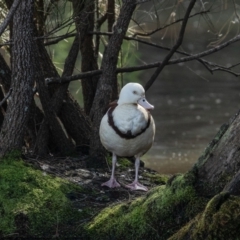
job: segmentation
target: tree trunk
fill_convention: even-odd
[[[89,152],[89,138],[91,130],[91,127],[89,119],[84,114],[78,103],[69,96],[68,96],[64,102],[63,102],[61,110],[59,114],[59,116],[69,134],[74,140],[75,141],[77,150],[82,152],[86,154],[87,153]]]
[[[11,71],[9,67],[1,54],[0,55],[0,70],[1,68],[0,75],[0,84],[1,84],[3,89],[5,93],[5,94],[9,91],[11,83]]]
[[[115,0],[108,0],[107,10],[108,28],[108,32],[113,32],[113,29],[115,21]],[[112,94],[111,101],[113,101],[117,99],[118,97],[118,78],[116,73],[113,80],[112,78]],[[112,36],[109,36],[109,40],[111,37]]]
[[[74,11],[75,9],[74,17],[76,17],[76,26],[78,30],[80,37],[81,64],[81,68],[82,72],[92,71],[98,69],[97,58],[95,58],[94,54],[93,35],[89,34],[89,32],[93,31],[94,27],[94,10],[95,0],[88,0],[83,4],[77,0],[74,0],[73,3]],[[92,105],[96,89],[99,76],[92,76],[94,77],[89,77],[81,80],[82,85],[82,89],[84,104],[84,109],[86,114],[89,115]]]
[[[39,94],[45,117],[44,122],[41,124],[48,124],[52,135],[51,142],[52,151],[55,152],[59,152],[63,154],[66,154],[73,151],[74,147],[73,143],[71,141],[65,133],[62,127],[61,123],[57,117],[57,112],[56,114],[55,106],[52,105],[52,101],[50,91],[46,87],[44,83],[44,79],[48,73],[46,71],[48,68],[46,60],[47,59],[45,49],[40,42],[38,44],[39,48],[39,52],[41,55],[41,59],[42,69],[44,70],[41,77],[37,79],[37,86]],[[45,129],[46,129],[44,125],[43,127]]]
[[[14,150],[21,150],[23,143],[23,139],[27,122],[29,118],[31,104],[33,100],[33,89],[34,79],[36,75],[36,68],[37,64],[36,55],[36,48],[33,31],[34,27],[33,22],[33,13],[34,1],[32,0],[21,1],[21,2],[13,18],[13,47],[12,70],[12,81],[11,86],[13,90],[8,106],[0,135],[0,156],[4,155],[7,152]]]
[[[103,72],[98,82],[97,89],[94,99],[93,105],[91,111],[90,116],[93,121],[92,125],[92,129],[90,143],[90,147],[91,155],[103,159],[105,152],[101,144],[99,134],[99,127],[101,119],[103,116],[106,108],[110,102],[112,98],[114,82],[116,78],[116,73],[115,73],[117,65],[119,50],[120,52],[122,42],[128,27],[133,12],[136,6],[135,2],[131,0],[123,1],[123,5],[120,12],[112,37],[110,38],[108,46],[105,50],[101,68],[102,68]]]
[[[224,188],[234,177],[236,174],[236,179],[238,179],[238,174],[240,163],[240,148],[239,144],[240,140],[240,135],[238,134],[240,131],[240,111],[233,116],[228,123],[223,125],[215,137],[206,149],[203,155],[199,159],[199,160],[195,166],[198,178],[197,186],[199,191],[204,195],[211,197],[223,190]],[[233,188],[232,191],[236,191]]]
[[[41,101],[47,114],[47,118],[42,124],[39,135],[38,140],[37,149],[36,153],[42,153],[46,152],[46,148],[40,145],[50,138],[52,149],[63,151],[65,153],[73,150],[73,146],[70,142],[72,137],[76,144],[83,145],[83,141],[88,142],[85,137],[89,130],[85,130],[90,127],[88,121],[82,112],[82,111],[71,99],[71,97],[67,91],[69,84],[57,85],[49,87],[50,92],[50,96],[46,96],[48,91],[44,85],[42,80],[40,80],[40,91],[43,91],[40,94]],[[72,74],[78,54],[79,50],[79,39],[78,34],[74,40],[73,44],[66,59],[64,67],[63,76],[69,76]],[[42,57],[42,67],[44,70],[44,78],[54,76],[59,76],[49,57],[45,49],[40,42],[39,45],[39,51]],[[43,126],[49,123],[51,128],[51,135],[47,134],[47,126]],[[74,8],[74,15],[78,15],[81,8]],[[67,135],[63,131],[62,127],[58,124],[60,120],[63,125]],[[64,108],[62,108],[63,101],[67,101],[69,104],[64,104]],[[71,126],[67,125],[70,120]],[[60,115],[60,119],[56,118]],[[84,124],[82,124],[83,118],[84,120]],[[71,110],[72,111],[76,114],[72,114]],[[61,113],[62,110],[65,113]],[[80,119],[82,121],[76,121]],[[51,112],[48,111],[51,109]]]
[[[5,106],[1,105],[3,106],[0,106],[0,130],[2,125],[4,118],[4,113],[6,108],[6,104]],[[0,86],[0,102],[4,99],[4,95]]]

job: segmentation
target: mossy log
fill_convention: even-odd
[[[239,239],[240,233],[240,198],[236,196],[232,196],[228,193],[222,193],[217,195],[209,201],[205,208],[203,212],[199,214],[190,222],[171,237],[170,236],[169,240],[179,240],[196,239],[200,240],[202,239],[206,240],[215,239]]]

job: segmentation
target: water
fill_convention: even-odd
[[[181,66],[167,66],[154,84],[146,94],[148,101],[156,107],[152,112],[155,121],[157,130],[154,144],[151,150],[142,158],[145,162],[146,166],[165,174],[171,174],[181,172],[185,172],[192,167],[209,143],[213,138],[222,124],[228,121],[230,117],[236,113],[240,107],[240,82],[237,78],[225,73],[217,73],[212,76],[208,73],[203,71],[200,78],[195,71],[190,71],[186,65]],[[146,82],[152,71],[145,71],[142,75],[142,81]],[[192,66],[194,69],[200,66]]]
[[[155,121],[157,130],[154,144],[150,151],[142,158],[145,162],[146,166],[155,170],[161,173],[170,174],[181,172],[185,172],[192,167],[222,125],[240,109],[240,80],[229,73],[216,71],[213,75],[201,64],[196,61],[192,61],[176,65],[166,66],[156,81],[146,94],[148,101],[156,107],[152,112]],[[203,15],[189,19],[182,45],[179,50],[194,54],[208,49],[211,42],[217,41],[224,35],[223,43],[239,33],[237,21],[230,21],[235,18],[235,3],[226,5],[216,4],[211,10],[207,17]],[[176,1],[155,1],[155,6],[158,10],[158,24],[155,19],[146,17],[143,13],[153,11],[153,7],[152,3],[147,3],[142,5],[136,19],[145,23],[137,30],[141,32],[143,27],[147,32],[168,23],[169,17],[173,12],[177,14],[176,19],[183,17],[185,9],[182,4],[174,4]],[[205,60],[225,66],[238,63],[239,62],[240,50],[239,43],[235,43],[220,51],[211,55],[204,57]],[[159,31],[150,37],[143,40],[155,43],[164,46],[172,47],[176,39],[181,25],[174,24],[167,30]],[[140,44],[139,43],[138,48],[142,62],[139,64],[156,62],[162,61],[168,51]],[[140,82],[146,83],[149,79],[154,71],[154,70],[146,70],[141,72]],[[181,57],[181,54],[176,54],[172,59]],[[236,72],[240,72],[240,67],[232,69]],[[197,4],[198,11],[202,6]],[[219,30],[221,34],[216,34]],[[228,27],[222,28],[223,25]],[[206,4],[206,8],[210,7]]]

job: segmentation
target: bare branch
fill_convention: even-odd
[[[192,9],[195,4],[196,0],[191,0],[185,14],[181,29],[176,43],[171,50],[164,59],[162,63],[156,70],[149,80],[148,81],[145,86],[145,88],[147,91],[154,82],[160,73],[173,55],[181,44],[184,36],[185,30],[188,20],[190,13]]]
[[[126,40],[131,40],[147,45],[158,48],[163,49],[169,51],[171,50],[171,48],[162,46],[154,43],[148,42],[144,40],[138,38],[126,36],[123,38]],[[207,65],[205,64],[209,62],[208,61],[201,59],[195,59],[204,65],[204,67],[212,73],[211,69],[209,69]],[[90,34],[101,35],[108,35],[106,36],[112,35],[112,33],[106,32],[89,32]],[[185,52],[177,50],[176,49],[176,53],[179,53],[186,56],[190,56],[192,55]]]
[[[151,1],[149,0],[137,0],[136,3],[136,4],[140,4]]]
[[[92,71],[86,72],[72,76],[63,77],[59,78],[47,78],[45,79],[45,83],[46,85],[54,83],[58,83],[62,84],[68,82],[81,79],[102,74],[102,70],[96,70]]]
[[[53,38],[51,39],[56,38],[55,40],[49,41],[45,43],[44,42],[44,46],[47,46],[55,44],[65,39],[70,38],[76,36],[76,33],[74,33],[68,34],[70,33],[66,34],[56,37],[50,37]],[[51,38],[43,37],[36,37],[36,39],[42,39],[40,38],[49,39]]]
[[[0,103],[0,107],[5,103],[10,96],[12,92],[13,89],[11,88],[10,87],[9,91],[2,101]]]
[[[169,61],[172,64],[194,60],[201,57],[206,56],[219,51],[220,50],[230,45],[231,44],[236,42],[240,40],[240,34],[236,36],[228,41],[217,46],[210,49],[197,54],[192,55],[188,57],[185,57]]]
[[[143,33],[137,32],[135,32],[133,36],[148,36],[152,35],[157,32],[167,28],[179,22],[181,22],[185,19],[180,18],[182,19],[175,20],[177,21],[172,22],[169,24],[167,24],[162,27],[157,28],[152,31]],[[189,16],[188,18],[190,18],[194,17],[198,15],[201,15],[206,14],[210,12],[210,10],[204,10],[206,11],[202,11]]]
[[[170,65],[189,61],[196,60],[202,63],[211,73],[215,71],[224,71],[234,75],[235,76],[239,76],[240,74],[235,72],[231,71],[231,69],[239,65],[239,63],[226,67],[213,63],[201,58],[202,57],[206,56],[219,51],[224,48],[240,40],[240,34],[235,37],[224,43],[218,46],[202,52],[197,54],[191,55],[185,52],[180,51],[176,50],[175,52],[185,55],[188,55],[188,57],[184,57],[172,60],[169,60],[167,64],[165,65]],[[91,71],[68,77],[60,78],[48,78],[44,80],[47,85],[53,83],[63,83],[71,81],[77,80],[91,76],[98,75],[102,74],[102,70],[94,70],[96,71]],[[116,73],[120,73],[138,71],[146,69],[149,69],[161,66],[162,62],[156,62],[148,64],[138,66],[136,67],[120,68],[116,69]],[[156,44],[146,42],[142,40],[136,38],[130,37],[125,37],[125,39],[138,41],[149,45],[167,50],[171,50],[169,48],[163,47]],[[90,34],[96,34],[111,35],[111,33],[90,32],[92,33]],[[208,66],[211,66],[215,68],[211,68]]]
[[[12,18],[21,0],[15,0],[10,9],[6,17],[0,27],[0,37],[8,25]]]

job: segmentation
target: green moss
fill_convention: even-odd
[[[57,227],[61,225],[64,229],[64,225],[68,226],[70,222],[81,218],[82,213],[80,213],[73,208],[70,201],[66,196],[70,192],[81,192],[80,188],[61,179],[52,177],[27,165],[21,160],[15,159],[16,155],[7,155],[0,163],[0,227],[0,236],[4,236],[15,233],[20,231],[20,228],[24,228],[17,219],[22,218],[26,219],[25,229],[27,236],[45,236],[46,233],[53,237]]]
[[[121,158],[119,157],[117,161],[118,167],[118,168],[122,169],[126,169],[127,168],[132,167],[134,166],[133,162],[132,162],[126,158]],[[108,155],[106,159],[108,166],[112,166],[112,156],[110,155]]]
[[[169,179],[169,176],[168,175],[156,174],[147,173],[143,173],[143,176],[149,178],[150,182],[160,185],[161,184],[166,184]]]
[[[240,198],[235,196],[231,196],[227,193],[222,193],[217,195],[210,200],[206,206],[205,210],[194,219],[172,236],[169,240],[194,239],[236,239],[240,239]]]
[[[115,239],[166,239],[176,231],[176,226],[180,228],[184,224],[199,211],[199,206],[204,207],[203,202],[199,203],[198,198],[193,186],[194,176],[189,173],[184,176],[180,175],[171,180],[167,185],[157,187],[151,190],[143,197],[141,197],[131,203],[124,203],[106,208],[91,222],[85,226],[85,228],[89,235],[89,239],[111,239],[112,236]],[[195,204],[197,208],[194,207]]]
[[[125,169],[131,167],[135,166],[134,165],[133,162],[132,162],[129,160],[125,158],[120,158],[119,157],[118,162],[120,166],[118,166],[122,169]]]

